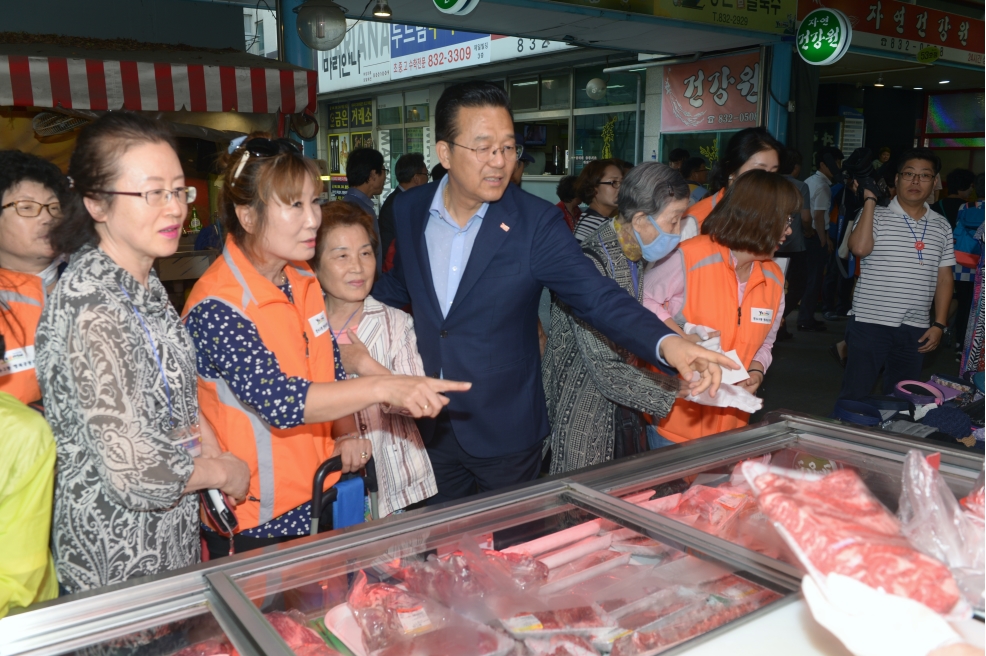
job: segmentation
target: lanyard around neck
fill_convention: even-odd
[[[630,268],[634,291],[634,298],[638,298],[638,290],[639,286],[638,275],[638,270],[637,263],[629,260],[627,260]],[[616,278],[615,266],[613,260],[610,255],[607,248],[600,235],[596,235],[603,249],[609,263],[610,270],[614,279]]]
[[[334,341],[338,342],[338,337],[343,334],[344,334],[350,322],[360,309],[359,305],[346,321],[338,333],[334,332],[332,329],[331,324],[329,324],[329,328],[330,334]]]
[[[915,241],[914,246],[917,252],[919,263],[923,264],[923,251],[925,247],[925,243],[924,241],[926,234],[929,219],[925,218],[922,235],[920,241],[918,238],[910,223],[911,218],[904,216],[905,220],[910,230]]]
[[[168,407],[169,417],[169,422],[173,428],[176,424],[174,418],[170,387],[163,366],[155,341],[150,331],[141,314],[136,307],[131,297],[121,283],[119,287],[130,303],[131,308],[138,319],[151,345],[156,364],[164,387]]]

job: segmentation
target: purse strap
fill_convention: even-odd
[[[919,399],[926,398],[908,391],[904,387],[905,385],[918,387],[929,392],[931,400],[926,402],[933,402],[940,407],[944,401],[944,397],[941,391],[937,388],[922,382],[910,380],[906,380],[898,383],[895,388],[896,395],[911,401],[916,404],[924,404],[919,402]]]

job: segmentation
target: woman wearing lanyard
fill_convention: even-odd
[[[738,132],[731,137],[724,153],[716,163],[713,169],[710,182],[711,195],[690,206],[683,219],[680,232],[682,242],[700,234],[705,220],[722,199],[728,186],[738,177],[749,170],[777,171],[783,146],[763,128],[748,128]]]
[[[152,267],[155,259],[176,252],[182,225],[195,190],[186,186],[172,135],[161,124],[135,114],[110,113],[82,129],[68,169],[75,188],[67,195],[62,217],[54,224],[49,238],[56,252],[71,254],[69,265],[44,308],[36,337],[38,377],[57,446],[57,470],[52,545],[60,585],[71,594],[197,563],[200,559],[199,502],[195,490],[216,488],[241,501],[246,493],[250,473],[243,462],[231,454],[222,454],[207,421],[199,427],[194,348]]]
[[[680,244],[678,251],[648,272],[644,284],[644,304],[670,327],[683,335],[682,327],[686,322],[718,331],[722,352],[735,351],[751,378],[738,384],[751,394],[756,392],[772,359],[772,349],[784,307],[784,283],[782,271],[771,259],[790,231],[791,220],[800,216],[803,199],[799,191],[781,175],[764,171],[751,171],[736,180],[704,223],[701,235]],[[735,408],[701,405],[679,397],[670,413],[659,422],[657,431],[664,440],[678,443],[745,426],[750,415]],[[688,335],[694,341],[698,341],[698,335]]]
[[[442,392],[468,390],[470,384],[420,377],[370,375],[346,381],[338,349],[332,336],[319,283],[307,262],[315,256],[316,235],[321,221],[320,174],[314,161],[305,157],[293,141],[255,136],[232,143],[224,160],[220,209],[227,240],[223,252],[191,290],[183,316],[196,347],[200,402],[204,416],[214,425],[222,448],[239,456],[251,467],[251,480],[246,502],[236,507],[237,528],[232,541],[210,530],[204,534],[211,555],[216,557],[280,542],[310,533],[312,479],[321,462],[335,455],[341,456],[344,473],[360,470],[373,453],[371,442],[357,433],[352,414],[379,403],[403,409],[415,417],[436,416],[449,401]],[[326,480],[326,488],[338,481],[338,473]]]
[[[663,417],[671,408],[679,388],[678,380],[639,367],[635,357],[616,346],[592,327],[573,316],[566,306],[556,301],[551,309],[551,326],[542,364],[542,371],[550,424],[551,474],[566,472],[646,450],[645,413]],[[647,162],[630,170],[619,191],[617,218],[607,221],[585,238],[582,249],[603,275],[612,278],[640,303],[642,294],[643,265],[663,259],[678,246],[678,223],[687,206],[688,187],[678,172],[661,163]]]
[[[0,355],[0,392],[9,393],[25,404],[36,404],[41,398],[35,366],[35,332],[47,297],[57,281],[61,259],[56,257],[47,238],[52,221],[61,217],[61,203],[59,198],[68,188],[66,179],[55,165],[32,155],[11,150],[0,152],[0,332],[6,344],[6,356]]]
[[[330,332],[338,344],[342,345],[343,360],[348,373],[362,376],[399,374],[423,377],[424,367],[418,351],[413,321],[407,313],[380,303],[369,294],[374,281],[377,237],[371,217],[358,206],[344,202],[333,202],[322,207],[322,224],[318,233],[314,257],[310,262],[325,293],[325,306]],[[417,427],[411,418],[391,411],[378,404],[357,412],[359,434],[372,442],[379,492],[377,509],[381,518],[436,495],[437,487],[432,467]]]

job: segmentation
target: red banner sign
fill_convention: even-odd
[[[847,15],[853,30],[852,46],[884,50],[916,55],[922,49],[932,46],[939,48],[941,59],[983,65],[984,59],[983,49],[986,32],[983,21],[947,12],[892,0],[800,0],[798,10],[798,21],[802,20],[813,10],[823,6],[827,8],[840,10]]]
[[[745,54],[702,60],[693,63],[664,66],[661,132],[686,132],[735,130],[759,125],[759,114],[761,103],[761,67],[759,51]]]

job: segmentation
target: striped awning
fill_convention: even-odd
[[[169,111],[272,113],[279,110],[286,114],[300,113],[307,109],[316,109],[317,73],[311,70],[286,70],[274,68],[223,66],[8,55],[0,55],[0,106],[39,107],[62,107],[68,109],[104,110]]]

